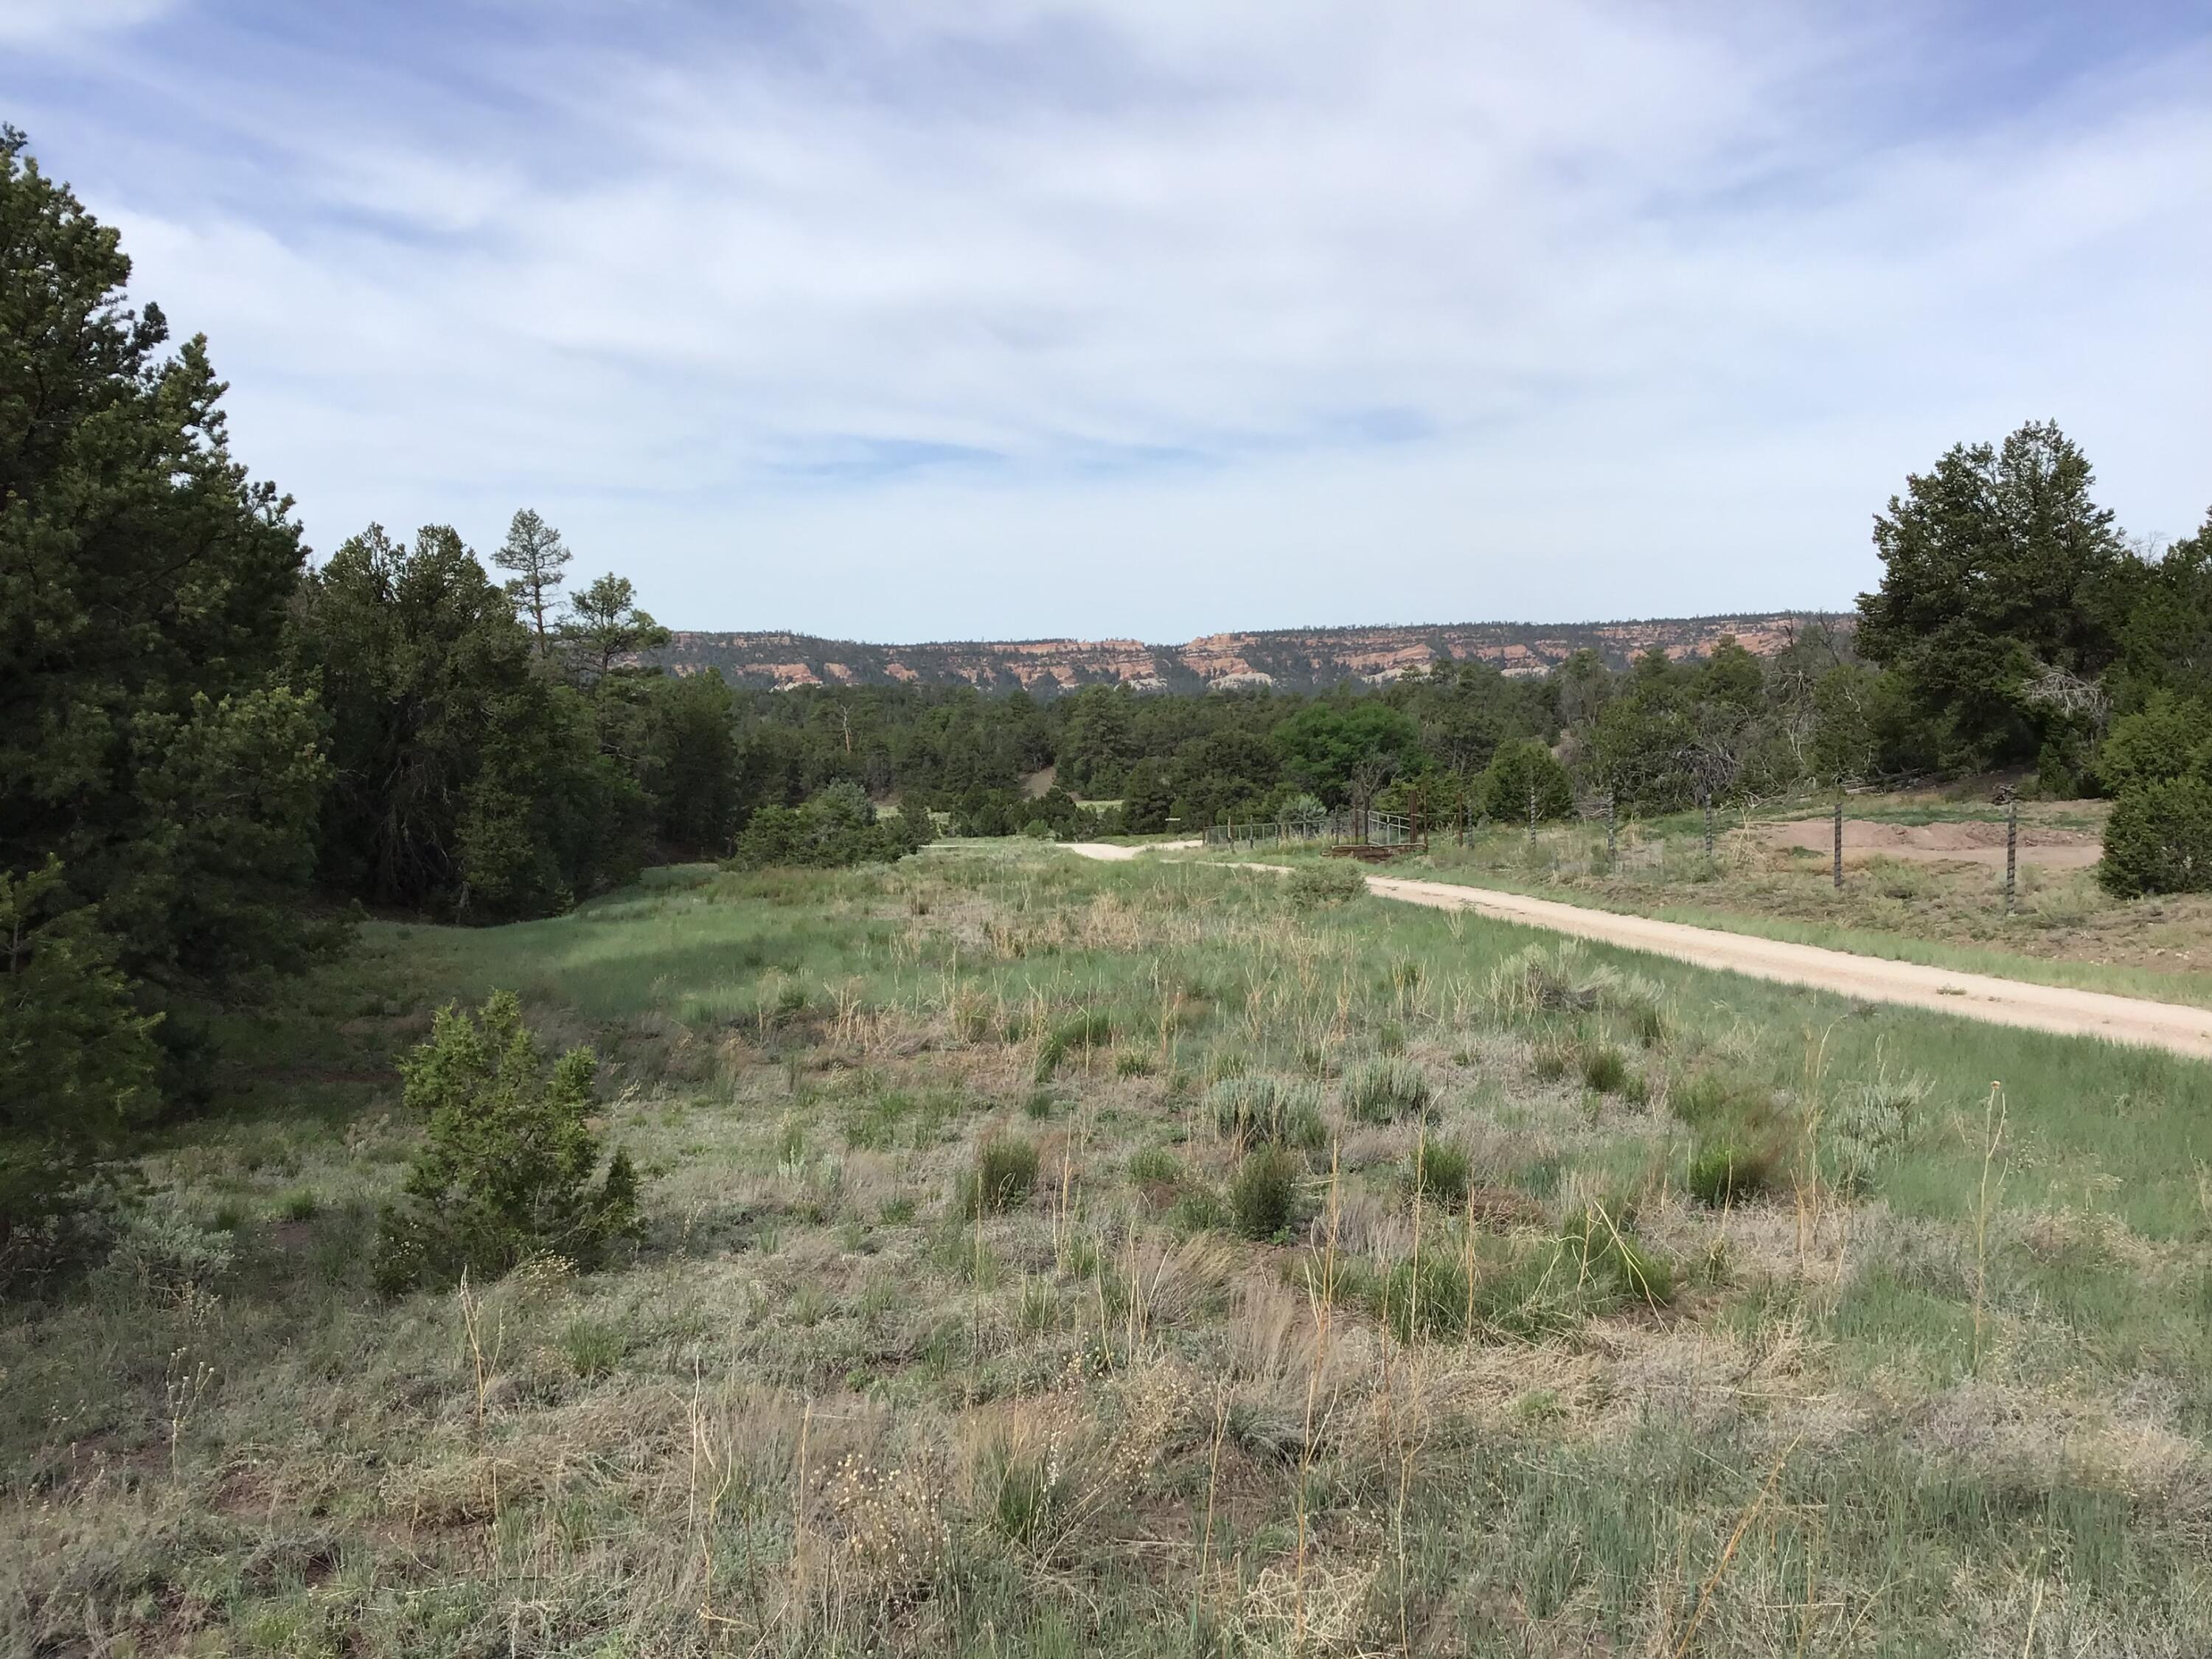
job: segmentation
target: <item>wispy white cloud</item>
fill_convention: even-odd
[[[0,0],[0,45],[55,46],[106,33],[137,27],[170,10],[178,0]]]
[[[34,138],[128,237],[145,292],[213,338],[242,456],[295,492],[322,547],[367,520],[451,519],[482,543],[525,501],[562,523],[589,559],[633,569],[663,616],[700,625],[789,624],[869,635],[1140,632],[1341,618],[1595,615],[1843,600],[1871,574],[1864,526],[1887,492],[1950,441],[2055,414],[2091,446],[2116,503],[2140,529],[2186,529],[2212,492],[2199,451],[2212,419],[2201,273],[2212,250],[2212,31],[2133,46],[2098,36],[2034,47],[1922,8],[1836,16],[1565,1],[1516,14],[1449,4],[971,1],[750,14],[663,8],[394,9],[386,32],[348,35],[228,15],[109,39],[96,79],[26,82]]]

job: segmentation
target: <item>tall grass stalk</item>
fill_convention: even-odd
[[[1972,1306],[1972,1373],[1979,1376],[1984,1343],[1989,1218],[2002,1191],[2008,1170],[1996,1161],[2006,1128],[2006,1108],[2002,1081],[1992,1081],[1984,1108],[1985,1133],[1984,1151],[1974,1218],[1975,1277]]]
[[[1340,1139],[1332,1139],[1329,1181],[1325,1209],[1323,1254],[1318,1282],[1308,1263],[1307,1283],[1309,1300],[1315,1321],[1315,1339],[1305,1399],[1296,1511],[1295,1606],[1293,1652],[1303,1651],[1306,1644],[1306,1572],[1309,1537],[1309,1487],[1316,1436],[1316,1413],[1322,1372],[1327,1362],[1333,1321],[1337,1248],[1340,1216]]]

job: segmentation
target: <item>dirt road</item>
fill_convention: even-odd
[[[1863,1001],[1910,1006],[1993,1023],[2065,1035],[2095,1036],[2212,1060],[2212,1010],[1966,973],[1575,906],[1492,890],[1372,874],[1369,890],[1380,896],[1442,908],[1462,908],[1582,938],[1658,954],[1705,967],[1817,988]],[[1071,844],[1068,849],[1087,857],[1119,860],[1133,857],[1138,849],[1100,844]],[[1251,867],[1283,871],[1286,866],[1255,863]]]

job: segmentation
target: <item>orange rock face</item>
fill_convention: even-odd
[[[1615,668],[1654,648],[1675,659],[1706,654],[1722,637],[1732,635],[1753,655],[1771,656],[1816,622],[1846,631],[1850,622],[1802,613],[1765,614],[1563,625],[1482,624],[1300,629],[1209,635],[1176,646],[1151,646],[1127,639],[867,645],[781,632],[756,634],[679,632],[656,659],[681,673],[714,668],[735,683],[763,686],[892,683],[969,684],[991,690],[1068,690],[1095,684],[1123,684],[1144,690],[1268,685],[1296,690],[1356,680],[1381,684],[1439,658],[1488,662],[1510,676],[1540,676],[1583,649],[1595,650]]]

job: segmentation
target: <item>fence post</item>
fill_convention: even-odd
[[[1528,786],[1528,817],[1527,837],[1528,842],[1532,848],[1535,840],[1537,818],[1536,812],[1536,795],[1532,775]]]
[[[1617,805],[1615,792],[1609,789],[1606,799],[1607,853],[1608,872],[1616,861]]]
[[[2017,793],[2011,793],[2008,801],[2005,883],[2005,913],[2008,917],[2015,913],[2017,857],[2018,812]]]
[[[1836,799],[1833,815],[1832,859],[1832,878],[1834,889],[1839,892],[1844,887],[1844,800],[1840,789]]]
[[[1715,855],[1712,799],[1711,792],[1709,788],[1703,793],[1704,840],[1705,856],[1709,866],[1713,863]]]

